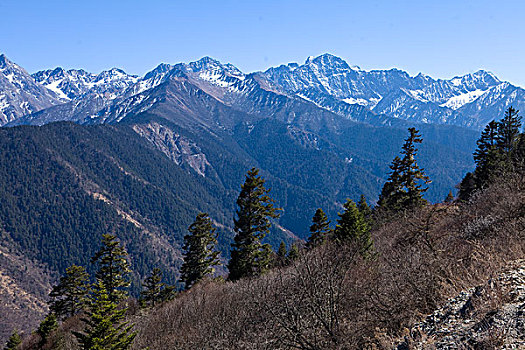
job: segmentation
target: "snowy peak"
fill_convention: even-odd
[[[39,83],[59,95],[62,99],[69,100],[75,100],[87,94],[99,93],[109,98],[115,98],[127,88],[138,81],[139,77],[127,74],[123,70],[116,68],[104,71],[97,75],[82,70],[72,69],[66,71],[63,68],[59,67],[52,70],[45,70],[33,74],[33,78]]]
[[[3,54],[0,57],[0,125],[1,125],[18,118],[26,114],[32,113],[51,106],[62,103],[58,95],[38,84],[24,69],[12,62]]]

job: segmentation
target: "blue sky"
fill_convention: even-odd
[[[161,62],[173,63],[190,61],[208,55],[225,62],[231,62],[246,73],[289,62],[304,62],[307,56],[329,52],[365,69],[401,68],[412,74],[422,72],[438,78],[448,78],[482,69],[490,70],[503,79],[525,87],[525,20],[525,1],[464,1],[458,0],[420,1],[337,1],[279,0],[242,1],[104,0],[37,1],[31,0],[0,0],[0,51],[31,72],[52,67],[81,68],[96,72],[113,67],[120,67],[131,73],[142,75]]]

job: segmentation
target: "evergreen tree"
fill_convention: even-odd
[[[335,238],[339,243],[355,242],[359,245],[360,253],[364,256],[369,256],[373,249],[373,244],[370,233],[370,229],[363,215],[352,200],[348,199],[344,206],[345,211],[338,214],[339,216],[335,230]]]
[[[525,171],[525,133],[523,133],[519,135],[518,141],[516,147],[516,151],[514,152],[513,159],[514,168],[518,171],[522,172]]]
[[[371,208],[368,204],[366,200],[366,197],[362,194],[361,194],[359,202],[358,201],[357,206],[359,210],[363,215],[363,216],[369,225],[370,226],[372,226],[373,222],[373,218],[372,216],[373,212]]]
[[[271,225],[270,219],[279,217],[277,210],[274,206],[273,201],[268,195],[269,190],[264,187],[265,180],[258,174],[259,170],[253,167],[247,174],[237,201],[238,210],[236,211],[237,217],[234,221],[234,227],[236,234],[232,245],[231,258],[228,264],[230,280],[236,280],[245,277],[257,276],[264,272],[270,267],[271,263],[272,250],[268,244],[262,244],[261,241],[269,231]]]
[[[284,241],[281,241],[278,250],[276,254],[276,266],[285,266],[286,264],[286,260],[287,250],[286,245]]]
[[[499,125],[496,121],[492,121],[483,129],[480,139],[477,140],[477,148],[474,153],[474,160],[476,164],[476,168],[473,175],[474,183],[474,189],[479,189],[483,188],[492,181],[497,175],[501,166],[501,161],[502,157],[501,150],[498,145],[498,135]]]
[[[105,289],[111,302],[118,303],[127,298],[128,293],[125,289],[131,286],[127,275],[131,272],[129,263],[126,257],[128,254],[125,249],[117,239],[115,235],[109,234],[103,234],[102,246],[92,259],[92,263],[98,263],[99,268],[96,274],[97,280],[104,284]]]
[[[475,190],[476,190],[476,180],[473,173],[472,172],[468,172],[463,179],[459,185],[459,187],[458,198],[463,201],[467,201]]]
[[[393,160],[390,166],[390,170],[389,176],[381,191],[378,202],[378,208],[385,210],[394,211],[398,211],[403,209],[403,201],[404,195],[402,179],[401,173],[402,169],[401,165],[402,161],[400,157],[396,156]]]
[[[444,201],[446,203],[452,203],[454,200],[454,196],[452,192],[453,191],[449,191],[449,192]]]
[[[512,156],[514,151],[515,151],[521,126],[521,118],[519,115],[519,111],[510,106],[505,112],[505,114],[498,124],[497,144],[499,148],[505,157],[508,162]]]
[[[323,210],[320,208],[316,210],[316,211],[312,219],[312,224],[310,227],[310,235],[306,244],[306,247],[309,249],[322,245],[328,238],[332,231],[330,227],[330,223],[326,215]]]
[[[428,177],[424,173],[424,169],[420,168],[416,161],[417,149],[415,144],[422,143],[422,139],[419,134],[419,131],[412,127],[408,129],[409,133],[409,137],[405,140],[401,153],[403,157],[396,156],[390,166],[391,171],[388,179],[381,192],[378,204],[380,208],[390,211],[399,211],[405,209],[411,209],[426,204],[426,200],[421,196],[429,187],[423,187],[421,183],[427,184],[431,182]]]
[[[207,213],[199,213],[194,222],[190,225],[189,230],[190,234],[184,237],[184,244],[183,248],[185,251],[183,264],[181,268],[181,282],[185,283],[185,287],[189,288],[196,283],[202,280],[205,276],[214,274],[214,270],[213,266],[219,265],[219,252],[214,250],[217,243],[217,235],[216,230],[213,226],[212,222]]]
[[[290,250],[287,255],[287,260],[289,264],[299,258],[300,254],[300,251],[298,245],[294,243],[290,248]]]
[[[158,268],[154,268],[150,276],[147,277],[144,282],[143,285],[144,290],[141,293],[142,300],[145,304],[149,306],[153,306],[161,300],[163,287],[164,287],[164,283],[162,283],[162,271]]]
[[[53,313],[49,313],[46,317],[41,323],[37,329],[37,333],[40,337],[39,346],[42,347],[46,343],[49,336],[52,332],[58,328],[58,324],[56,315]]]
[[[16,350],[18,346],[22,343],[22,339],[19,334],[17,330],[14,330],[10,337],[9,338],[5,347],[4,346],[4,350]]]
[[[82,349],[87,350],[123,350],[130,349],[137,332],[132,332],[133,325],[123,321],[127,308],[118,309],[116,303],[111,300],[103,282],[100,279],[95,286],[90,301],[89,309],[86,316],[83,320],[86,325],[84,332],[72,332],[77,338]]]
[[[60,278],[58,285],[54,286],[49,295],[50,297],[50,301],[49,306],[51,311],[61,320],[79,313],[84,310],[85,304],[89,290],[89,276],[83,267],[74,265],[66,269],[66,274]]]

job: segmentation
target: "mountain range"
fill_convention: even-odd
[[[79,69],[66,70],[59,68],[40,71],[30,75],[22,68],[7,59],[4,55],[0,56],[0,115],[2,124],[13,125],[32,124],[41,125],[52,121],[65,120],[83,123],[102,123],[122,120],[127,113],[135,108],[145,111],[151,99],[147,98],[155,87],[169,80],[186,78],[210,95],[235,109],[250,113],[263,113],[252,101],[269,92],[281,98],[310,103],[317,107],[354,121],[365,122],[374,125],[403,125],[403,123],[445,124],[480,129],[490,121],[501,116],[504,110],[511,105],[520,110],[525,103],[525,89],[501,81],[493,74],[483,70],[450,79],[435,79],[423,74],[412,76],[398,69],[365,71],[331,54],[325,54],[317,57],[309,57],[303,65],[292,63],[269,69],[265,71],[246,74],[230,64],[225,64],[208,57],[186,64],[161,64],[142,77],[127,74],[122,70],[115,68],[95,74]]]
[[[480,129],[488,121],[501,117],[506,106],[511,104],[517,108],[523,105],[523,89],[498,80],[493,74],[482,71],[449,80],[436,80],[420,74],[414,78],[399,70],[366,72],[332,55],[327,54],[306,60],[304,65],[290,64],[247,75],[232,65],[206,57],[191,63],[161,64],[141,78],[116,68],[96,74],[80,70],[58,68],[30,74],[4,56],[0,56],[0,119],[5,128],[0,128],[0,193],[5,200],[1,209],[0,278],[7,283],[0,283],[0,310],[13,316],[4,328],[0,327],[0,338],[11,332],[11,325],[33,325],[45,310],[45,299],[51,285],[67,266],[74,264],[86,265],[98,246],[97,237],[108,231],[115,232],[126,245],[135,272],[133,283],[135,293],[142,279],[154,267],[162,267],[168,282],[176,282],[180,265],[182,238],[198,211],[207,211],[219,229],[219,247],[226,259],[233,235],[232,224],[236,198],[246,171],[254,166],[260,169],[282,213],[267,241],[275,247],[283,240],[289,242],[307,237],[311,218],[317,208],[322,207],[333,222],[347,197],[356,200],[363,194],[373,204],[389,172],[388,164],[399,152],[409,126],[416,125],[424,138],[417,160],[432,180],[425,197],[431,201],[441,201],[473,166],[472,155]],[[25,278],[27,266],[32,270],[31,279]]]

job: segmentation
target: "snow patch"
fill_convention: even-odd
[[[483,90],[477,89],[479,90],[470,91],[470,92],[451,97],[451,98],[444,103],[439,106],[444,107],[450,108],[454,110],[458,109],[464,105],[472,102],[488,91],[489,90]]]

